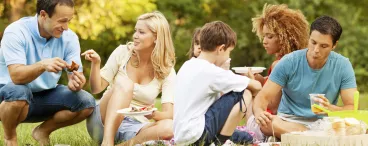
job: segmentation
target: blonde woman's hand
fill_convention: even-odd
[[[81,55],[85,57],[85,60],[92,61],[90,62],[97,64],[95,63],[100,63],[101,61],[101,59],[98,53],[97,53],[92,49],[90,49],[86,51],[81,54]]]
[[[153,111],[151,114],[147,115],[144,116],[148,119],[153,119],[154,115],[155,117],[156,111]]]

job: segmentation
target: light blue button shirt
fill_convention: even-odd
[[[279,107],[278,112],[293,115],[311,118],[316,118],[320,117],[316,115],[311,111],[311,107],[309,94],[314,93],[320,93],[325,95],[331,103],[335,104],[337,103],[339,94],[342,89],[357,88],[354,71],[349,59],[335,52],[330,52],[328,59],[324,66],[321,69],[317,70],[310,68],[306,56],[308,48],[301,50],[295,51],[283,57],[274,68],[269,79],[283,87],[282,92],[282,98]]]
[[[1,41],[0,56],[0,84],[6,84],[12,81],[9,75],[8,71],[7,66],[15,64],[31,65],[35,63],[45,59],[58,57],[64,60],[69,64],[73,61],[79,64],[80,66],[78,70],[79,72],[83,71],[81,62],[80,53],[80,46],[79,42],[78,37],[74,32],[70,30],[64,31],[60,38],[51,38],[48,40],[40,36],[38,26],[37,15],[33,17],[25,17],[11,24],[5,29],[3,37]],[[37,78],[31,82],[26,85],[34,92],[36,92],[54,88],[56,87],[59,80],[62,72],[57,73],[49,72],[44,72]]]

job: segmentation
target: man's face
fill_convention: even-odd
[[[327,59],[330,53],[335,47],[336,47],[337,41],[335,45],[333,45],[332,36],[328,34],[327,35],[323,34],[322,34],[318,31],[314,30],[311,34],[309,39],[308,48],[309,49],[308,52],[309,57],[310,57],[314,60],[323,60]]]
[[[63,31],[68,30],[68,24],[73,17],[74,11],[74,9],[75,8],[64,5],[59,5],[59,4],[55,7],[54,12],[51,18],[49,16],[46,12],[42,10],[40,14],[43,22],[43,26],[42,26],[45,31],[47,36],[50,37],[60,38],[63,32]]]

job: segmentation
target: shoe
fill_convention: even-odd
[[[245,144],[249,144],[253,143],[253,138],[248,132],[242,131],[236,129],[230,138],[230,139],[233,143],[245,145]]]

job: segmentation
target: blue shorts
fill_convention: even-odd
[[[204,131],[200,139],[195,142],[194,145],[200,145],[204,143],[204,145],[209,145],[216,140],[218,135],[223,127],[233,107],[238,103],[244,104],[244,101],[242,101],[244,91],[240,92],[230,92],[220,97],[215,103],[211,105],[205,114],[205,126]],[[246,112],[246,109],[241,108],[242,112]]]
[[[120,125],[116,133],[114,138],[115,144],[117,144],[121,142],[126,141],[134,137],[135,137],[142,127],[143,127],[148,123],[142,123],[132,118],[128,117],[124,117],[124,119]],[[101,119],[100,111],[100,107],[98,104],[90,117],[87,118],[87,130],[92,139],[100,144],[102,143],[104,132],[104,126]]]
[[[76,92],[71,91],[68,87],[63,85],[59,85],[55,88],[38,92],[33,92],[25,85],[16,85],[13,83],[9,83],[7,84],[0,84],[0,103],[4,101],[7,102],[23,100],[29,104],[29,108],[28,113],[26,119],[21,123],[28,123],[41,122],[49,119],[57,112],[63,110],[69,110],[73,112],[77,112],[87,108],[95,107],[95,100],[92,95],[87,92],[83,90]]]

